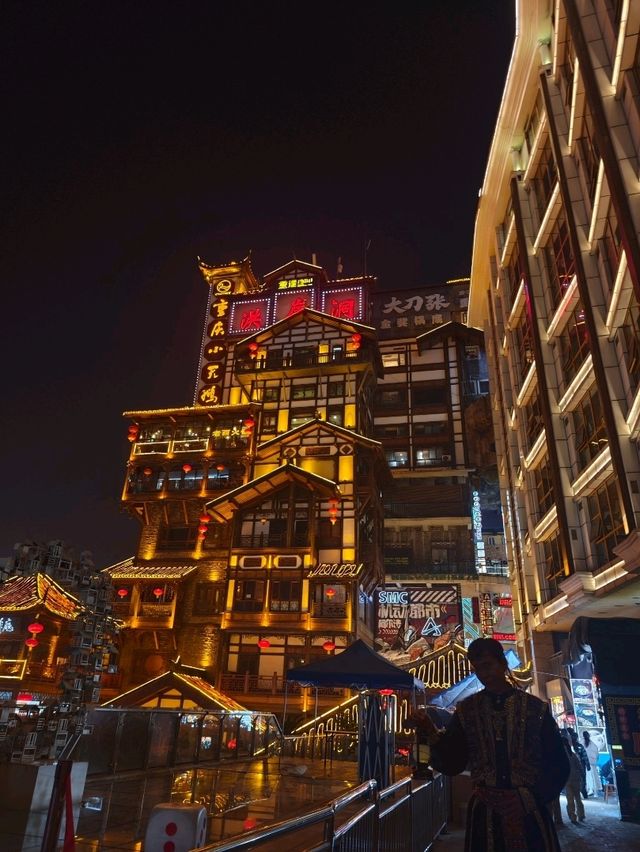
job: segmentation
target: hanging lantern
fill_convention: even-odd
[[[217,465],[216,466],[216,471],[221,472],[225,470],[225,466],[223,464],[219,464]]]
[[[354,344],[358,344],[360,343],[362,339],[362,335],[359,333],[354,333],[351,338]]]
[[[251,352],[257,352],[259,347],[257,343],[255,342],[251,342],[248,347]]]
[[[32,649],[36,647],[39,643],[37,639],[33,637],[29,638],[25,640],[25,645],[30,649]]]
[[[269,640],[265,638],[260,638],[257,644],[261,649],[265,649],[271,646],[269,645],[271,644]]]
[[[331,588],[326,589],[325,594],[328,598],[332,598],[336,595],[336,591],[335,589],[330,587]]]
[[[243,830],[250,831],[256,828],[258,824],[256,820],[251,818],[246,818],[243,823]]]
[[[255,425],[255,420],[251,417],[249,417],[242,422],[244,422],[244,426],[248,429],[253,429]]]
[[[332,498],[329,500],[329,504],[330,508],[337,508],[338,504],[338,502],[337,498]]]
[[[163,596],[164,592],[163,588],[159,587],[157,587],[153,589],[153,595],[158,599]]]
[[[28,626],[28,631],[35,635],[44,632],[44,627],[41,623],[36,621]]]
[[[182,469],[185,474],[187,474],[193,470],[192,465],[188,463],[184,463],[186,464],[183,464]]]
[[[203,513],[199,518],[200,525],[201,524],[209,524],[211,519],[209,515],[205,513]]]
[[[131,442],[133,442],[137,440],[137,433],[129,433],[128,436],[128,440]]]
[[[337,518],[335,517],[331,517],[330,520],[331,525],[334,526],[337,522]]]
[[[338,512],[337,508],[330,508],[329,511],[330,516],[334,516],[333,517],[337,516]]]
[[[128,590],[125,588],[119,588],[117,591],[117,595],[122,599],[124,599],[128,594]]]
[[[198,530],[199,534],[206,534],[208,530],[208,529],[207,525],[203,524],[199,526]]]
[[[144,475],[148,477],[152,475],[153,471],[152,468],[148,467],[145,467],[143,471]]]
[[[131,425],[128,430],[128,441],[132,442],[136,441],[139,433],[139,427],[136,425]]]
[[[330,640],[327,640],[322,646],[325,651],[330,652],[334,650],[336,646],[334,642]]]
[[[393,690],[388,688],[384,688],[386,689],[380,689],[379,691],[380,695],[387,696],[389,696],[393,694]]]
[[[206,534],[204,533],[199,533],[197,539],[200,543],[204,542],[206,538]]]
[[[227,744],[227,748],[230,750],[235,750],[237,746],[237,741],[234,737],[234,739],[229,740]]]

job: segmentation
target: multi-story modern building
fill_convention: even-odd
[[[329,279],[323,267],[295,260],[257,280],[248,260],[219,267],[199,264],[210,293],[192,407],[128,412],[131,450],[122,504],[142,525],[137,556],[107,569],[115,587],[114,613],[126,623],[121,661],[122,688],[162,672],[178,654],[184,664],[208,669],[222,689],[247,706],[280,705],[286,669],[346,647],[356,636],[374,644],[379,609],[375,591],[386,584],[420,586],[412,595],[428,605],[433,624],[410,625],[424,652],[436,639],[461,638],[464,607],[470,632],[491,631],[490,605],[481,620],[481,591],[507,600],[508,582],[499,556],[488,561],[483,544],[481,496],[495,460],[481,332],[464,325],[469,280],[416,291],[372,294],[373,277]],[[294,708],[306,710],[305,693],[294,695]],[[402,630],[404,647],[412,630]]]
[[[577,616],[638,616],[640,601],[640,540],[638,529],[640,506],[640,245],[639,166],[640,144],[640,3],[603,0],[521,0],[517,4],[518,31],[480,197],[474,243],[468,322],[485,330],[504,511],[517,615],[525,657],[534,660],[542,695],[547,678],[554,673],[554,656]]]

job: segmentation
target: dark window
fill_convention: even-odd
[[[520,256],[517,244],[512,251],[511,259],[508,264],[505,272],[508,282],[508,286],[511,304],[513,304],[521,282],[523,277],[523,268],[520,260]]]
[[[342,407],[333,406],[327,409],[327,421],[335,425],[343,426],[343,422],[344,418],[343,411]]]
[[[640,307],[632,296],[632,302],[628,310],[621,330],[624,358],[627,370],[631,392],[635,395],[640,385]]]
[[[384,439],[408,436],[408,426],[407,422],[402,424],[386,424],[374,426],[374,437],[379,440]]]
[[[224,592],[225,590],[223,585],[209,582],[196,583],[194,601],[193,614],[199,616],[218,614],[224,610]]]
[[[536,388],[523,410],[527,442],[526,451],[529,452],[543,428],[542,414],[540,405],[539,390]]]
[[[315,382],[314,384],[300,385],[293,385],[291,389],[291,400],[315,399],[317,388]]]
[[[344,397],[345,391],[345,385],[344,381],[329,381],[327,387],[327,397],[337,397],[341,398]]]
[[[296,410],[290,412],[290,428],[292,429],[303,424],[303,423],[307,422],[315,417],[315,413],[312,411],[294,411]]]
[[[550,140],[547,140],[541,154],[537,169],[533,181],[533,185],[538,205],[538,213],[542,219],[546,211],[557,181],[557,173]]]
[[[595,141],[592,113],[585,101],[585,114],[583,119],[582,132],[582,136],[578,141],[578,145],[580,153],[580,164],[583,170],[589,199],[593,202],[597,180],[600,156]]]
[[[585,469],[588,465],[604,448],[608,443],[606,429],[600,396],[596,388],[584,398],[580,402],[572,413],[573,424],[574,428],[577,460],[577,474]]]
[[[602,242],[604,250],[604,256],[609,277],[610,283],[612,285],[617,274],[622,250],[621,241],[621,234],[616,214],[613,205],[611,203],[605,226]]]
[[[611,478],[593,494],[587,500],[590,525],[589,535],[592,553],[598,566],[605,564],[615,557],[613,549],[625,536],[625,532],[615,480]]]
[[[263,402],[278,402],[280,398],[280,387],[265,387],[263,393]]]
[[[574,378],[589,352],[589,337],[586,325],[584,309],[580,301],[573,311],[559,339],[562,376],[564,380],[565,389]]]
[[[427,387],[414,387],[412,390],[412,400],[414,406],[444,405],[448,402],[448,395],[446,387],[434,385]]]
[[[448,421],[437,421],[435,422],[424,422],[418,423],[414,422],[413,427],[413,432],[414,436],[427,436],[444,434],[448,428]]]
[[[542,544],[545,577],[544,592],[544,600],[547,601],[557,596],[561,591],[560,584],[566,577],[562,562],[559,536],[557,533],[545,541]]]
[[[545,250],[550,283],[550,291],[553,309],[557,309],[575,274],[575,264],[570,245],[568,227],[563,212],[558,218],[553,228]]]
[[[539,91],[532,111],[525,124],[524,134],[527,142],[528,151],[531,152],[540,123],[543,112],[542,99],[542,93]]]
[[[517,361],[519,368],[519,377],[518,387],[522,386],[527,375],[530,367],[534,360],[533,337],[529,313],[526,309],[522,315],[518,324],[512,333],[512,337]]]
[[[552,507],[554,503],[554,499],[552,482],[549,465],[549,461],[546,456],[543,461],[533,472],[533,477],[534,489],[538,508],[536,521],[540,521]]]
[[[264,580],[246,579],[236,580],[234,592],[234,610],[246,612],[260,612],[263,608],[265,583]]]
[[[277,413],[263,413],[262,420],[262,431],[264,432],[275,433],[277,430]]]
[[[390,408],[407,407],[407,392],[403,389],[384,389],[377,392],[376,404],[381,407],[386,408]]]
[[[197,526],[165,526],[160,527],[158,542],[158,548],[164,550],[189,550],[195,547],[197,536]]]
[[[198,465],[193,465],[186,462],[183,466],[176,467],[169,471],[168,478],[168,486],[169,490],[174,491],[178,490],[185,491],[192,491],[200,489],[204,474],[203,468]]]
[[[271,580],[270,605],[271,611],[292,612],[296,612],[300,610],[301,581],[299,577],[293,578],[287,578],[286,576],[273,574]]]

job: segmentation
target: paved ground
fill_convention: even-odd
[[[566,800],[561,796],[561,803],[564,825],[559,827],[558,834],[563,852],[637,852],[640,848],[640,826],[620,821],[617,802],[605,804],[602,799],[585,801],[585,822],[575,826],[570,823],[566,814]],[[464,845],[464,829],[457,825],[452,825],[450,833],[440,838],[434,846],[434,852],[462,852]]]

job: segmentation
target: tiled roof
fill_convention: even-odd
[[[42,607],[54,615],[69,620],[74,620],[84,609],[81,603],[66,591],[47,575],[42,573],[38,573],[28,576],[13,576],[0,586],[0,611],[9,612],[26,611]]]
[[[165,566],[167,565],[146,565],[126,564],[118,564],[105,570],[113,580],[123,580],[127,579],[136,580],[176,580],[183,579],[197,569],[197,564]]]

